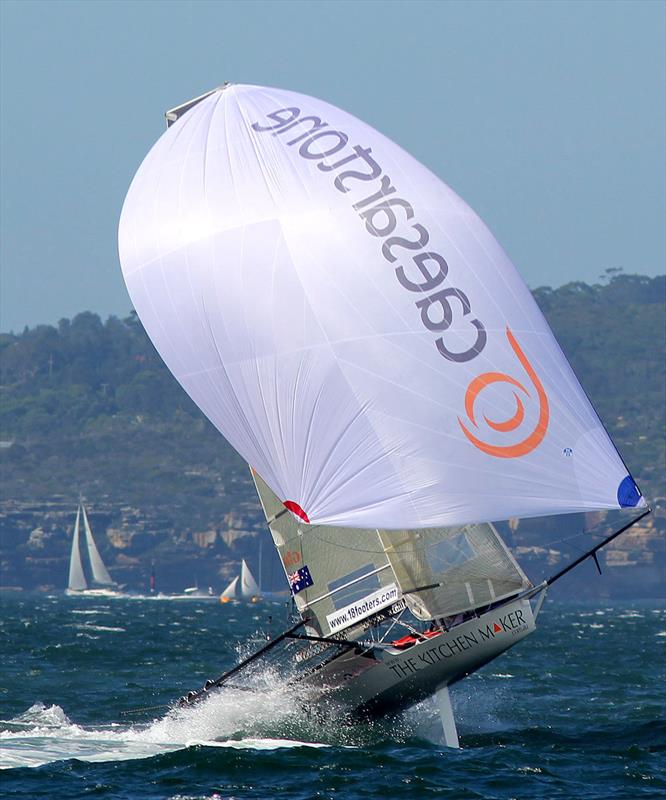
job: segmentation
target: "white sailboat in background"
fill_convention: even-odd
[[[241,563],[241,568],[240,575],[233,578],[232,580],[220,596],[220,601],[224,603],[239,599],[251,602],[255,602],[261,598],[262,592],[244,558]]]
[[[640,491],[573,372],[529,290],[485,224],[447,185],[381,133],[340,109],[312,97],[274,88],[225,85],[167,112],[167,130],[147,156],[130,186],[120,221],[119,248],[124,277],[136,311],[159,354],[194,401],[249,465],[301,620],[228,673],[182,699],[193,703],[281,643],[290,657],[285,679],[319,692],[318,705],[339,704],[351,714],[368,717],[394,713],[430,695],[437,695],[447,743],[458,746],[447,689],[532,633],[547,587],[650,511]],[[638,510],[639,515],[549,579],[533,586],[494,527],[492,521],[622,508]],[[235,595],[239,581],[235,578],[222,595]],[[254,591],[247,574],[239,593]]]
[[[237,574],[232,580],[220,595],[220,601],[223,603],[227,603],[232,601],[236,599],[237,595],[237,586],[239,582],[240,578]]]
[[[84,504],[80,502],[77,511],[70,556],[68,587],[65,594],[80,596],[115,597],[123,594],[117,590],[117,584],[111,577],[101,557],[93,536]],[[81,556],[81,548],[80,535],[81,519],[83,521],[86,549],[92,575],[90,581],[86,579]]]

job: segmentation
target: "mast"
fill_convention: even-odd
[[[72,542],[69,570],[68,589],[74,591],[81,591],[88,588],[84,574],[81,560],[79,539],[81,506],[77,507],[77,513]]]
[[[81,503],[88,552],[94,583],[104,586],[111,586],[115,585],[100,555],[94,540],[86,512],[85,507]]]

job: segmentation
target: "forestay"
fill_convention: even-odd
[[[183,113],[157,142],[137,172],[126,199],[120,223],[119,244],[123,272],[134,306],[161,356],[194,401],[293,513],[305,522],[340,527],[398,529],[433,528],[502,519],[645,504],[642,497],[569,366],[524,282],[482,221],[449,187],[394,143],[358,119],[323,101],[287,91],[238,84],[210,93]]]

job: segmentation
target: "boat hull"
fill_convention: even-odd
[[[370,718],[398,712],[435,693],[439,688],[452,685],[494,659],[534,631],[536,626],[531,606],[527,598],[513,601],[403,650],[395,648],[376,648],[360,654],[356,651],[350,650],[300,679],[298,683],[323,690],[316,706],[331,704],[341,707],[353,716]]]
[[[116,598],[125,597],[126,595],[122,592],[110,589],[84,589],[80,590],[70,589],[65,589],[65,596],[78,597],[101,598]]]

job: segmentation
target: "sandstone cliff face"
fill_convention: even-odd
[[[151,571],[155,570],[159,588],[165,591],[179,591],[195,582],[218,590],[239,571],[241,558],[245,558],[256,573],[259,567],[260,547],[263,558],[262,571],[266,581],[276,580],[273,549],[266,529],[254,508],[227,515],[217,524],[213,521],[202,530],[176,524],[165,515],[153,509],[145,511],[129,506],[118,506],[108,501],[87,504],[88,515],[98,548],[114,580],[132,590],[143,591],[148,588]],[[59,591],[66,587],[76,508],[61,498],[47,503],[25,503],[10,501],[0,502],[0,586],[5,587]]]
[[[174,521],[165,510],[114,504],[108,499],[86,505],[99,550],[114,580],[132,591],[146,591],[154,569],[159,590],[177,592],[194,583],[218,592],[239,572],[241,559],[245,558],[263,587],[277,592],[286,589],[286,582],[257,501],[251,498],[238,502],[238,507],[221,513],[219,518],[197,527]],[[6,501],[0,503],[0,586],[26,590],[62,591],[66,587],[73,528],[76,510],[70,501],[57,497],[47,503]],[[655,513],[613,542],[600,556],[605,575],[599,580],[590,564],[568,577],[565,592],[577,597],[664,597],[666,582],[666,518],[661,501],[656,503]],[[603,515],[588,515],[586,519],[530,520],[514,521],[500,528],[526,572],[534,582],[554,573],[592,544],[590,536],[575,536],[582,524],[588,531],[603,522]]]
[[[557,584],[557,594],[576,598],[613,597],[638,598],[666,598],[666,501],[659,499],[653,505],[653,512],[597,553],[603,576],[599,576],[591,558]],[[513,551],[528,575],[535,582],[558,571],[613,531],[608,521],[622,519],[615,527],[625,524],[631,517],[607,517],[603,512],[542,520],[523,520],[518,522],[507,537],[513,544]]]

